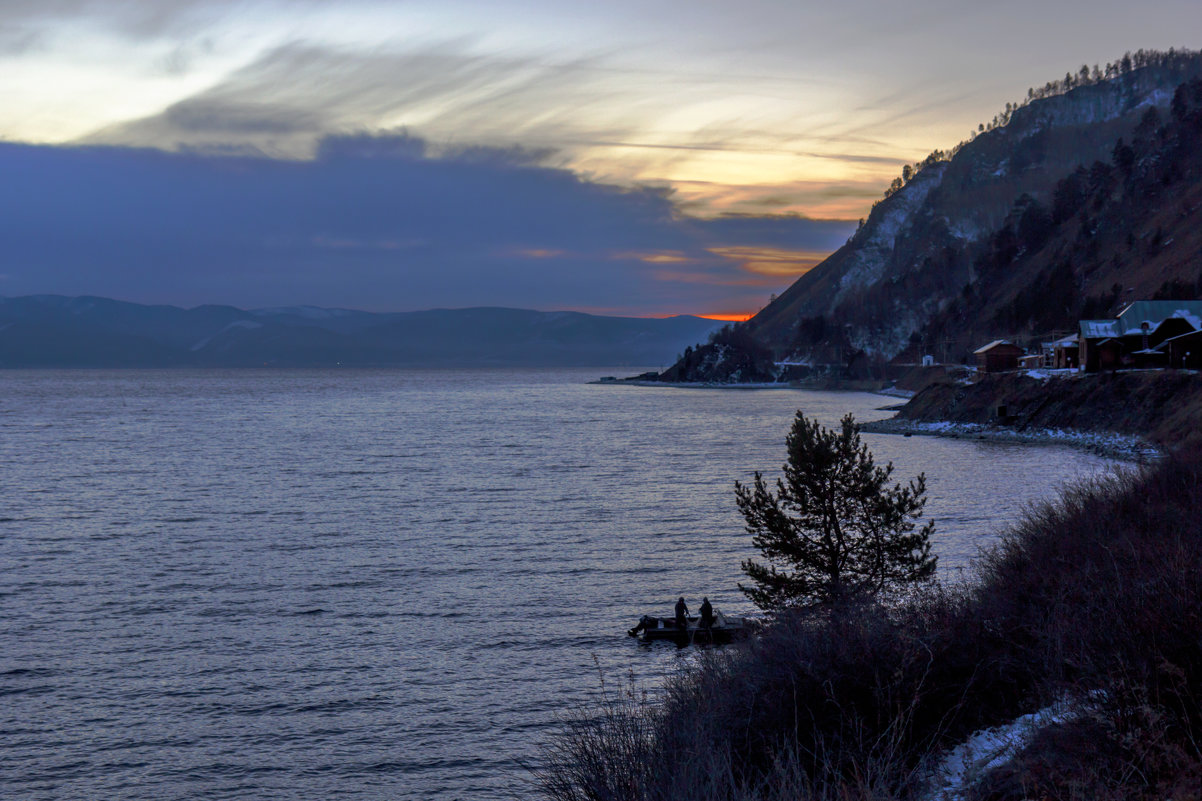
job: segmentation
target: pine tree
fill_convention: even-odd
[[[904,486],[889,483],[894,466],[877,467],[850,413],[842,419],[840,431],[826,429],[798,412],[787,440],[788,459],[774,493],[757,471],[752,487],[736,482],[736,500],[756,547],[766,556],[768,565],[747,559],[741,566],[754,585],[738,587],[761,608],[771,610],[794,606],[830,605],[878,594],[887,589],[932,578],[937,560],[930,552],[933,521],[915,531],[926,502],[924,474]]]

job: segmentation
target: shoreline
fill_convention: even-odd
[[[625,378],[603,377],[586,383],[593,385],[616,385],[655,388],[745,390],[781,390],[839,392],[858,392],[872,394],[878,394],[905,399],[911,397],[913,393],[906,390],[895,390],[891,387],[881,387],[882,382],[878,381],[855,382],[851,381],[822,381],[808,382],[804,381],[782,382],[682,382],[649,380],[637,378]],[[891,394],[895,392],[908,394]]]
[[[764,390],[769,389],[789,389],[796,390],[804,388],[786,384],[765,382],[766,383],[734,383],[702,382],[667,382],[633,379],[624,379],[608,380],[601,378],[587,383],[595,385],[617,385],[653,388],[696,389]]]
[[[1001,426],[943,421],[933,422],[912,420],[895,416],[891,418],[862,424],[860,429],[867,433],[880,433],[906,436],[919,435],[1041,446],[1065,446],[1077,448],[1101,456],[1127,462],[1140,463],[1157,460],[1163,456],[1163,450],[1139,437],[1114,433],[1051,428],[1019,429]]]
[[[1164,449],[1141,437],[1105,431],[1092,431],[1068,428],[1017,428],[1010,426],[966,422],[913,420],[895,415],[891,418],[859,424],[863,432],[908,436],[933,436],[1035,446],[1057,446],[1073,448],[1114,460],[1139,464],[1160,459],[1165,453]],[[878,382],[864,382],[876,385],[862,387],[848,386],[849,382],[799,382],[729,383],[707,382],[664,382],[651,380],[602,378],[588,383],[594,384],[687,389],[759,390],[781,390],[867,393],[907,402],[917,395],[915,391],[893,386],[880,387]],[[900,411],[907,404],[882,407],[882,411]]]

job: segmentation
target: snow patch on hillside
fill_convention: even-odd
[[[1010,761],[1029,744],[1036,733],[1050,725],[1067,722],[1080,718],[1101,695],[1095,694],[1083,701],[1064,701],[1021,716],[1007,724],[979,731],[949,751],[941,762],[932,772],[930,779],[932,790],[923,797],[923,801],[960,801],[968,796],[973,785],[989,771]]]
[[[1143,107],[1167,107],[1171,100],[1173,91],[1150,83],[1155,77],[1149,74],[1122,78],[1109,83],[1080,88],[1066,94],[1038,101],[1017,111],[1008,129],[1013,130],[1024,139],[1048,126],[1085,125],[1109,121]]]
[[[1158,89],[1149,93],[1137,104],[1136,108],[1142,108],[1147,106],[1166,107],[1171,103],[1173,92],[1166,89]]]
[[[872,285],[881,279],[898,236],[925,202],[929,193],[941,183],[947,165],[935,164],[923,170],[900,190],[879,205],[860,234],[856,238],[856,250],[848,260],[846,269],[840,280],[839,288],[830,304],[830,308],[837,306],[851,290]]]
[[[964,216],[954,220],[945,217],[945,222],[948,231],[951,236],[961,241],[974,241],[978,239],[985,233],[982,229],[982,227],[968,216]]]

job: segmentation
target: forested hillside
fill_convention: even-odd
[[[664,380],[760,381],[783,377],[773,360],[838,366],[861,376],[891,360],[906,360],[927,353],[956,362],[990,338],[1038,336],[1073,327],[1081,314],[1110,314],[1121,302],[1139,297],[1196,297],[1199,281],[1198,207],[1202,199],[1198,118],[1202,100],[1196,80],[1202,77],[1202,55],[1193,52],[1141,53],[1102,68],[1086,68],[1028,94],[1023,102],[1010,105],[970,140],[906,168],[846,245],[800,279],[738,330],[724,331],[718,340],[689,350],[663,376]]]
[[[996,335],[1022,339],[1075,329],[1078,319],[1113,316],[1126,303],[1136,299],[1196,299],[1202,292],[1202,80],[1195,79],[1177,88],[1167,113],[1149,106],[1129,140],[1117,140],[1109,158],[1079,167],[1056,184],[1049,199],[1020,196],[1003,226],[978,248],[972,259],[973,281],[966,282],[958,296],[913,335],[905,356],[934,352],[955,359]]]

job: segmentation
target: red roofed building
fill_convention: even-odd
[[[1025,353],[1024,349],[1007,340],[996,340],[974,351],[976,357],[979,370],[983,372],[1000,372],[1018,369],[1019,360]]]

